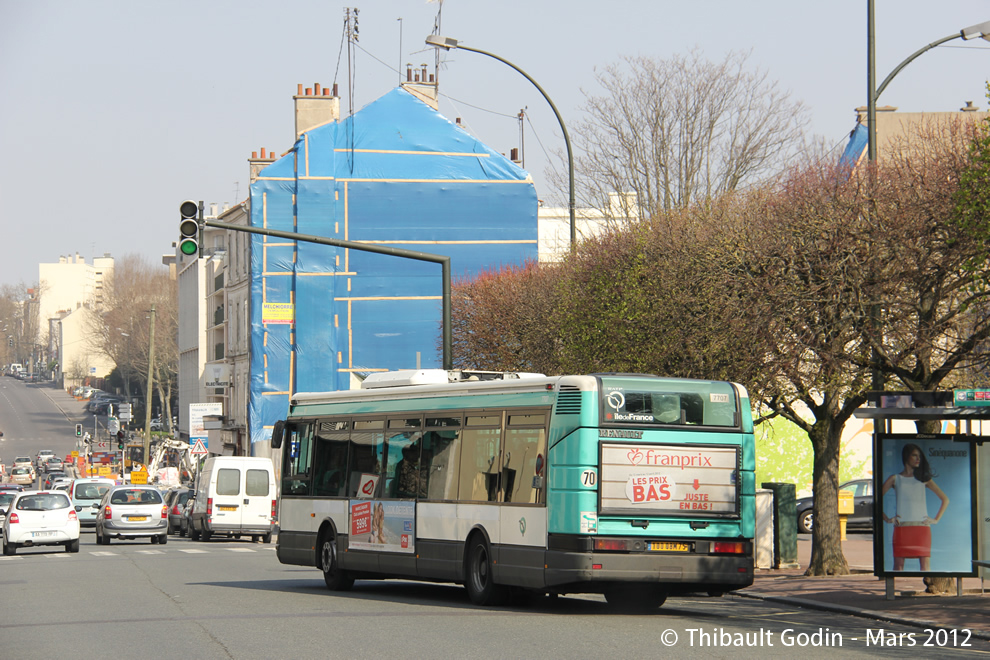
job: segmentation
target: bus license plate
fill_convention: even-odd
[[[650,542],[650,551],[663,551],[686,552],[690,551],[690,545],[686,543],[660,542]]]
[[[223,505],[218,505],[217,508],[220,511],[236,511],[237,506]]]

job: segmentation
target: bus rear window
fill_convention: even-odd
[[[667,380],[655,381],[645,388],[644,383],[625,378],[607,379],[602,378],[602,425],[695,425],[734,428],[739,426],[739,419],[736,396],[730,383],[724,382]]]

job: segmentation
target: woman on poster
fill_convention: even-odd
[[[902,451],[903,471],[892,475],[883,483],[882,495],[894,487],[896,494],[896,513],[891,518],[883,511],[883,521],[894,524],[893,539],[893,570],[898,571],[904,570],[905,558],[919,558],[920,571],[929,571],[931,554],[931,525],[938,523],[947,509],[949,499],[933,480],[934,475],[920,447],[914,444],[906,444]],[[940,499],[941,505],[934,519],[928,516],[926,499],[928,489]]]

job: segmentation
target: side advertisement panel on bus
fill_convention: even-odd
[[[350,533],[348,543],[349,549],[409,553],[415,553],[415,503],[410,501],[399,501],[356,499],[349,502],[349,526]]]

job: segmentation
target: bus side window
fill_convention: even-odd
[[[384,420],[355,420],[353,424],[353,430],[350,436],[349,467],[349,476],[346,495],[350,497],[356,497],[362,474],[370,474],[381,475],[385,442],[384,427]],[[378,490],[373,496],[380,497],[384,484],[379,479]]]
[[[503,459],[502,480],[503,502],[532,503],[541,502],[541,481],[535,478],[542,475],[536,475],[537,460],[539,456],[546,456],[546,419],[544,414],[509,414],[505,440],[505,449]],[[531,428],[515,428],[524,425]]]
[[[462,434],[460,469],[460,478],[458,499],[468,501],[498,501],[499,478],[501,471],[500,416],[467,416],[466,427]],[[499,424],[494,428],[470,428],[486,424]]]
[[[456,500],[458,496],[458,475],[461,430],[457,428],[445,428],[441,430],[430,430],[424,435],[421,459],[421,491],[425,493],[423,497],[432,500]]]
[[[349,422],[345,421],[324,422],[318,423],[318,432],[315,440],[313,480],[313,494],[320,496],[343,496],[345,488],[345,477],[347,469],[347,457],[349,433]]]
[[[310,472],[312,452],[312,442],[313,424],[307,424],[290,427],[287,431],[287,441],[283,446],[284,457],[283,464],[283,479],[282,492],[291,495],[309,495],[311,476]]]

